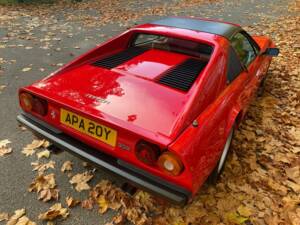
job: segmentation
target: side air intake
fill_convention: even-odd
[[[92,64],[92,65],[109,69],[111,69],[118,66],[131,59],[147,51],[147,49],[141,48],[129,48],[125,50],[109,56],[101,59],[93,63]]]
[[[188,91],[193,84],[194,82],[197,78],[200,72],[203,70],[207,63],[193,58],[192,58],[187,59],[187,60],[171,69],[164,74],[158,81],[159,83],[184,91]]]

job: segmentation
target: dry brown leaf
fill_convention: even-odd
[[[87,209],[91,210],[93,207],[94,202],[90,197],[89,199],[83,200],[81,203],[81,207]]]
[[[298,166],[294,166],[296,167],[289,168],[288,167],[285,171],[288,177],[289,178],[295,182],[299,184],[300,184],[300,167]]]
[[[71,171],[73,167],[73,163],[70,161],[65,161],[62,166],[61,168],[61,172],[70,171]]]
[[[12,152],[12,148],[8,148],[7,145],[11,143],[8,139],[3,139],[5,140],[1,140],[0,143],[0,157],[6,155],[6,154],[10,154]]]
[[[51,188],[54,188],[56,185],[55,180],[55,176],[52,172],[52,174],[46,175],[42,175],[38,176],[30,186],[29,190],[30,192],[35,191],[39,192],[39,191]]]
[[[41,201],[46,202],[52,200],[58,200],[59,198],[59,190],[54,188],[50,188],[52,189],[47,189],[41,190],[38,194],[38,200],[43,200]]]
[[[33,155],[38,148],[42,147],[45,142],[45,140],[33,140],[33,142],[32,143],[27,145],[27,146],[23,148],[22,153],[26,155],[27,157]]]
[[[49,158],[50,156],[50,151],[49,150],[45,150],[43,151],[42,151],[36,154],[38,158],[39,159],[44,157],[45,158]]]
[[[48,221],[47,224],[48,225],[54,225],[56,224],[52,221]]]
[[[295,183],[291,181],[288,180],[284,183],[286,183],[288,187],[289,187],[296,193],[300,193],[300,184]]]
[[[14,212],[15,214],[9,218],[9,219],[6,225],[14,225],[19,221],[17,220],[25,214],[25,209],[23,208],[24,209],[19,209]]]
[[[37,177],[35,179],[31,184],[28,190],[30,191],[28,192],[40,192],[42,190],[52,189],[56,187],[55,176],[52,172],[51,174],[45,175],[40,175]]]
[[[32,221],[29,220],[31,219],[27,218],[29,217],[23,216],[17,220],[19,221],[14,225],[36,225],[36,223]]]
[[[60,217],[64,219],[69,215],[69,212],[67,208],[63,208],[61,204],[62,203],[57,203],[52,206],[51,206],[47,212],[43,213],[42,213],[37,217],[41,220],[50,220],[50,221]]]
[[[9,214],[7,213],[2,212],[1,214],[0,212],[0,221],[8,220],[9,216]]]
[[[6,87],[6,85],[0,85],[0,94],[1,92],[1,91],[5,89]]]
[[[44,164],[37,161],[36,162],[32,162],[31,164],[33,167],[33,171],[38,171],[39,173],[43,173],[45,171],[50,168],[54,169],[55,167],[55,162],[51,160],[52,161],[47,162],[49,163],[44,163]]]
[[[11,143],[8,139],[3,139],[5,140],[1,140],[0,143],[0,148],[6,147],[7,145]]]
[[[75,184],[75,189],[79,192],[83,191],[84,190],[89,190],[90,188],[90,186],[86,183],[89,181],[93,178],[93,174],[87,173],[89,172],[85,172],[83,173],[74,175],[69,182],[72,184]]]
[[[75,200],[75,199],[69,196],[67,196],[66,199],[66,203],[69,208],[71,208],[76,206],[81,203],[80,202],[79,200]]]
[[[3,156],[11,153],[12,152],[12,148],[0,148],[0,156]]]
[[[27,68],[23,68],[22,71],[23,72],[27,72],[31,70],[31,68],[29,67],[25,67]]]

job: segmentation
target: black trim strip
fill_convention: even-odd
[[[107,69],[111,69],[120,65],[127,61],[128,61],[139,55],[140,55],[148,50],[148,49],[137,47],[131,47],[115,54],[109,56],[96,61],[97,62],[95,62],[91,64],[98,67],[102,67]]]
[[[151,174],[134,166],[119,160],[87,145],[63,133],[57,134],[50,129],[48,124],[46,128],[40,123],[38,119],[33,120],[28,117],[27,114],[22,114],[17,116],[17,120],[38,135],[48,140],[53,144],[64,150],[68,151],[73,154],[91,162],[97,166],[102,168],[119,176],[128,182],[164,198],[165,198],[173,203],[180,205],[185,205],[191,196],[191,192],[186,189]]]
[[[158,82],[167,86],[169,86],[183,91],[187,91],[190,89],[194,82],[197,78],[202,70],[203,70],[207,63],[194,58],[189,58],[189,59],[167,71],[164,75],[159,78]]]

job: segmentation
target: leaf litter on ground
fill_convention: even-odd
[[[5,140],[1,140],[0,143],[0,157],[11,153],[12,152],[12,148],[7,147],[7,145],[11,143],[8,139],[3,139]]]

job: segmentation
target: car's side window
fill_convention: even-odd
[[[231,44],[238,56],[242,64],[246,66],[247,67],[255,58],[257,53],[248,39],[243,33],[236,33],[231,40]]]
[[[229,46],[228,52],[228,56],[227,73],[227,79],[230,83],[231,82],[243,71],[243,67],[238,57],[236,52],[235,51],[232,47],[233,46]]]

